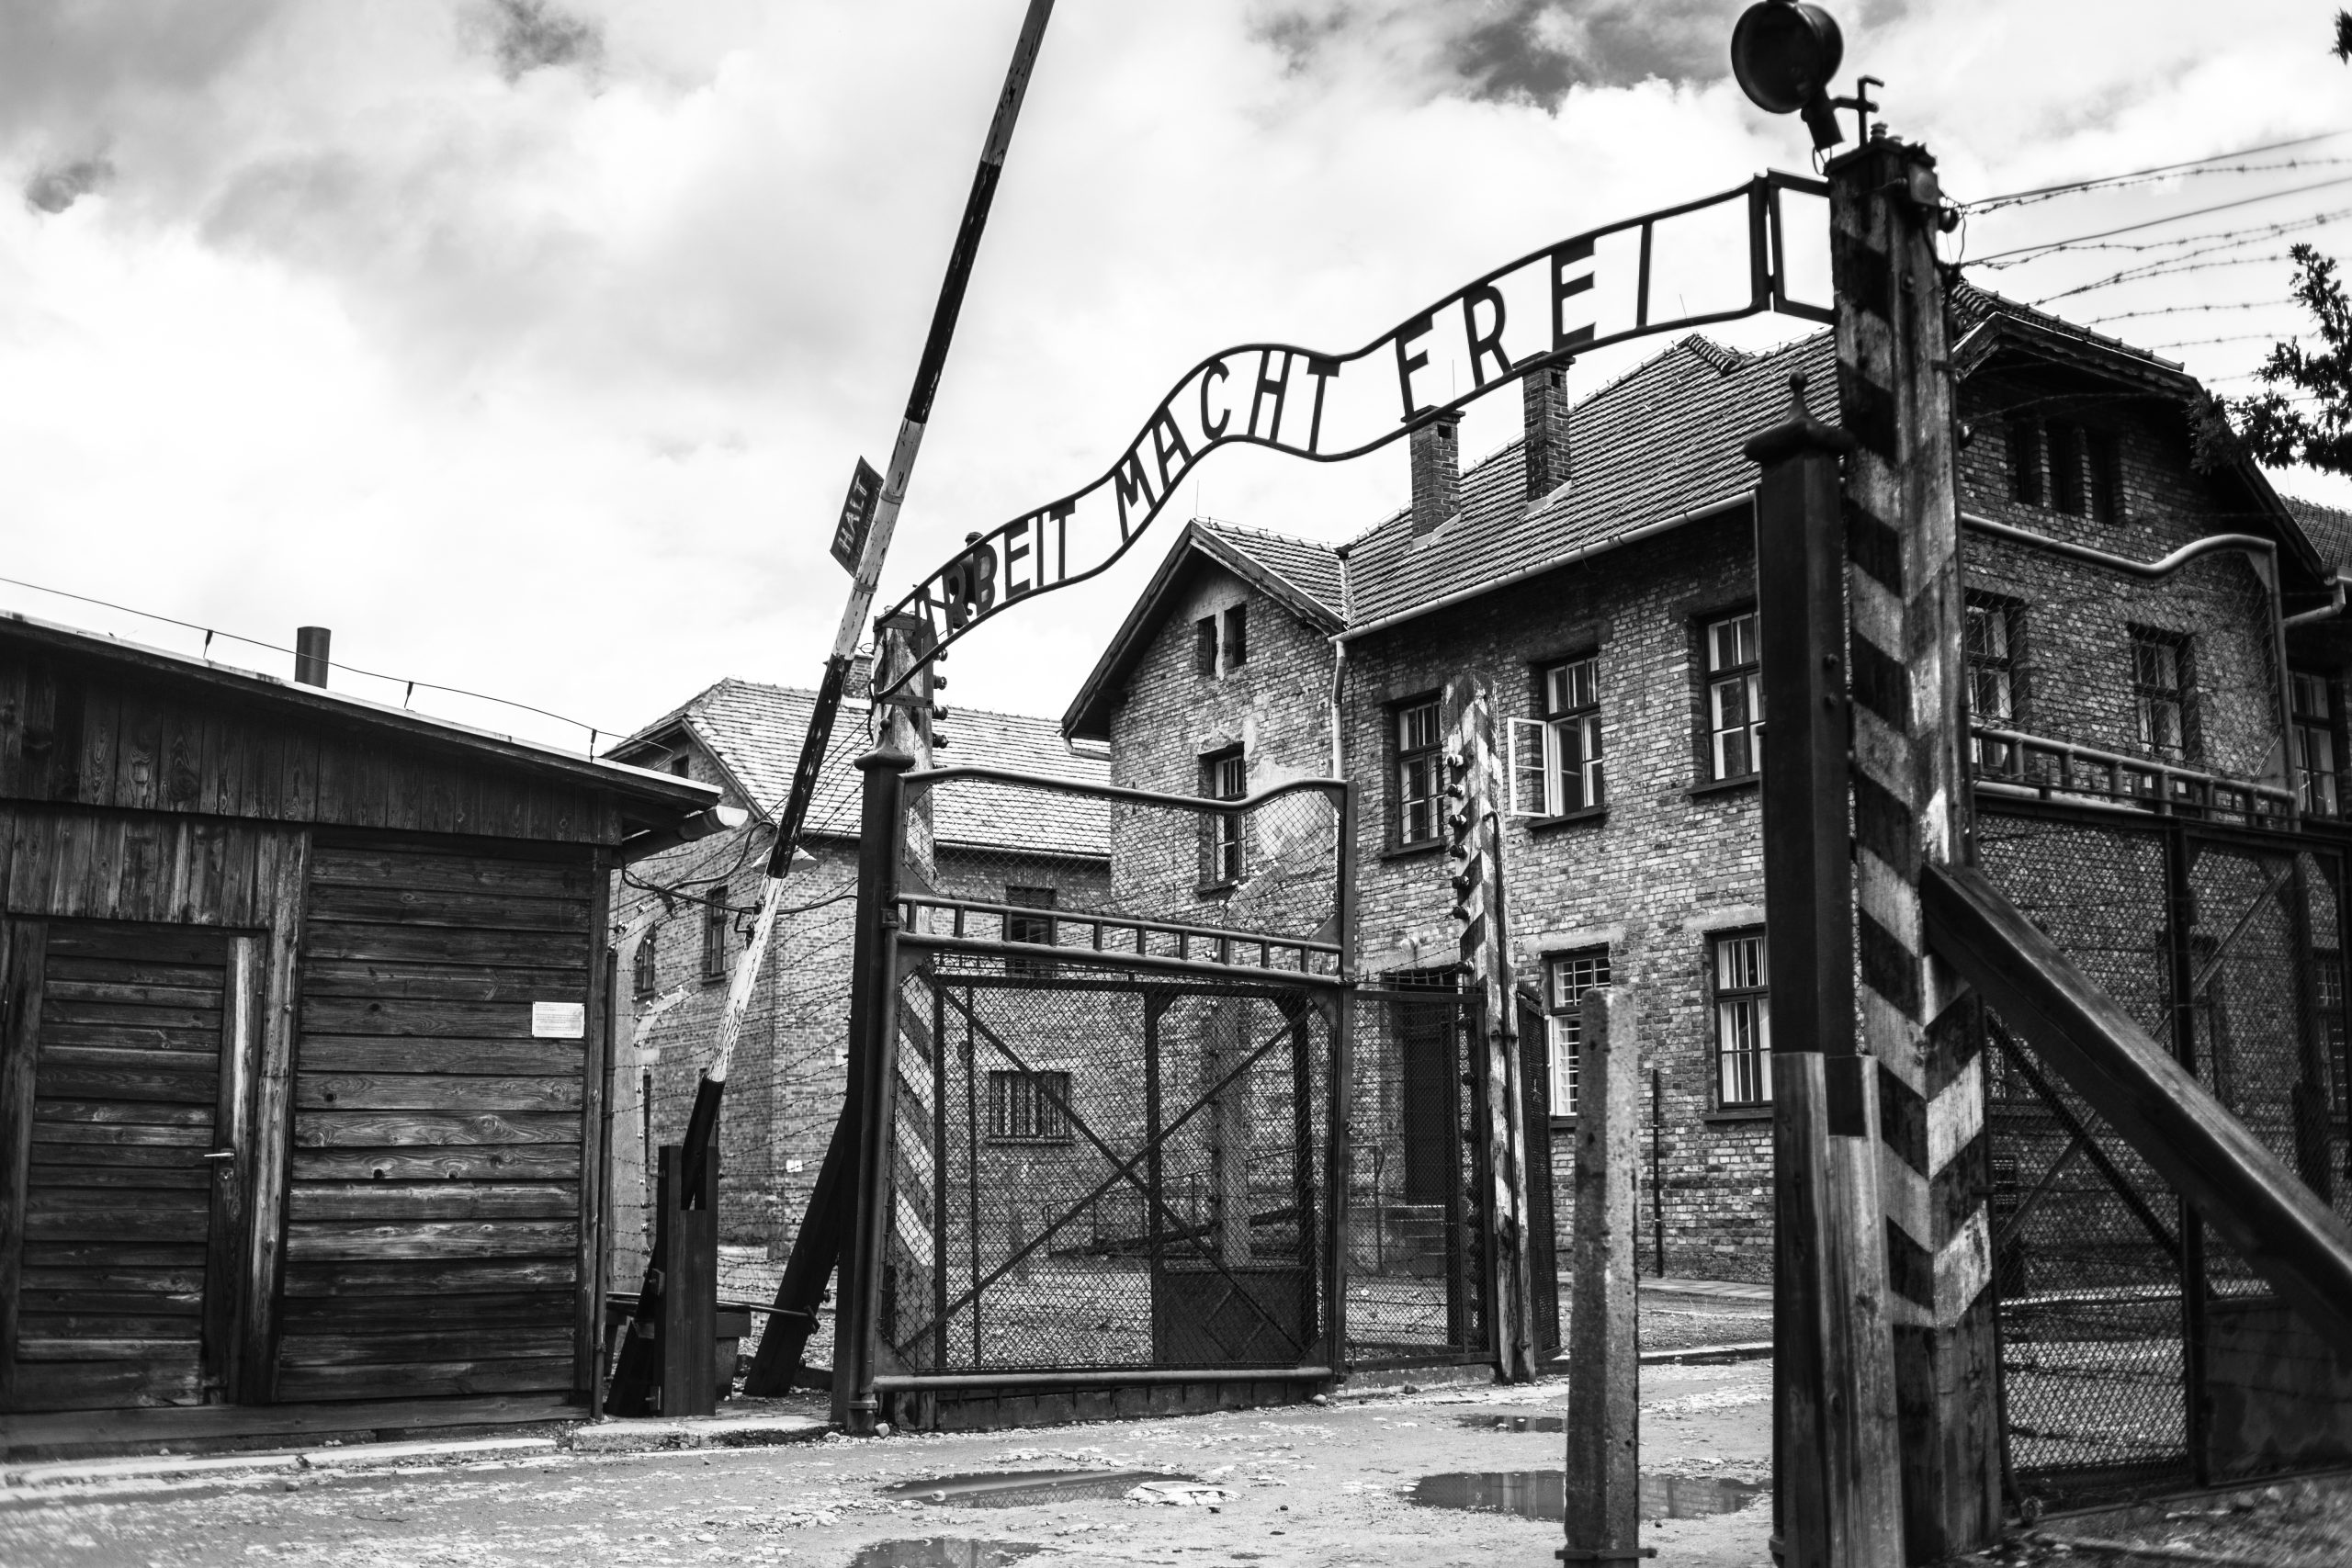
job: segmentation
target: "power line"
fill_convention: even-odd
[[[1986,211],[2050,197],[2153,177],[2237,157],[2247,157],[2313,143],[2345,134],[2339,130],[2140,170],[2004,194],[1959,204],[1963,211]]]
[[[2007,258],[2055,252],[2126,233],[2280,198],[2352,184],[2352,175],[2340,175],[2325,180],[2251,197],[2056,241],[2021,246],[1958,264],[1966,266],[1983,265]]]

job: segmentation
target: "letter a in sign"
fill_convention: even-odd
[[[881,480],[879,474],[861,457],[857,463],[831,547],[831,554],[842,566],[854,575],[865,544],[878,497]]]

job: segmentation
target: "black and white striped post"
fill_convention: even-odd
[[[1954,413],[1946,300],[1933,244],[1941,205],[1932,159],[1923,148],[1880,136],[1828,165],[1840,423],[1854,444],[1844,472],[1851,691],[1853,864],[1863,1049],[1877,1061],[1887,1277],[1903,1441],[1905,1549],[1915,1564],[1988,1546],[1998,1533],[2000,1452],[1981,1032],[1973,993],[1927,949],[1917,889],[1923,864],[1954,865],[1965,859],[1968,783]]]

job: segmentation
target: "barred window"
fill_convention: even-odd
[[[1713,939],[1711,961],[1715,1042],[1719,1071],[1718,1103],[1726,1108],[1770,1102],[1770,1036],[1766,934],[1759,930],[1720,934]]]
[[[651,996],[657,988],[658,977],[655,931],[650,928],[639,938],[632,960],[632,979],[634,994],[640,998]]]
[[[1551,1109],[1555,1117],[1577,1114],[1581,1037],[1580,1000],[1586,991],[1610,983],[1610,953],[1604,946],[1555,955],[1546,960],[1546,1004],[1550,1015]]]
[[[2195,754],[2189,700],[2190,649],[2188,637],[2177,634],[2134,628],[2131,635],[2138,739],[2143,747],[2160,757],[2179,761]]]
[[[1440,837],[1442,807],[1442,769],[1439,701],[1434,699],[1400,705],[1395,712],[1396,841],[1404,845],[1430,841]]]
[[[702,973],[706,979],[725,978],[729,968],[728,943],[729,909],[723,900],[723,891],[712,895],[713,901],[706,905],[703,926]]]
[[[1752,611],[1710,622],[1704,629],[1707,683],[1708,752],[1711,779],[1720,781],[1752,775],[1758,770],[1763,716],[1756,613]]]
[[[2339,814],[2335,705],[2329,679],[2324,674],[2295,671],[2290,674],[2292,761],[2299,773],[2301,810],[2310,815],[2334,817]]]
[[[1066,1071],[991,1070],[989,1075],[988,1112],[988,1139],[994,1143],[1069,1143],[1070,1132],[1066,1110],[1069,1090],[1069,1074]]]
[[[1240,882],[1244,870],[1243,815],[1239,812],[1208,814],[1203,819],[1204,886],[1221,886]],[[1247,795],[1247,763],[1242,749],[1237,747],[1202,758],[1202,794],[1210,799],[1238,800]]]

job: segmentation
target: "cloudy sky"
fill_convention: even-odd
[[[275,643],[306,622],[333,626],[339,662],[510,697],[614,731],[636,728],[721,674],[812,685],[847,587],[825,544],[853,460],[885,458],[1023,0],[10,0],[0,20],[0,573]],[[1802,127],[1753,111],[1726,76],[1731,0],[1059,0],[885,583],[907,586],[961,540],[1102,472],[1173,378],[1209,350],[1264,336],[1345,350],[1484,269],[1573,231],[1807,164]],[[1837,0],[1849,66],[1886,79],[1884,118],[1939,154],[1949,193],[1966,199],[2352,128],[2352,73],[2328,54],[2334,5],[2303,0]],[[2345,250],[2347,222],[2249,241],[2221,265],[2076,295],[2055,307],[2123,334],[2165,350],[2209,378],[2241,377],[2298,317],[2284,305],[2290,238]],[[2242,161],[2274,167],[2145,184],[1984,214],[1964,235],[1972,255],[2259,196],[2263,201],[2128,239],[2250,229],[2352,209],[2352,135]],[[1057,714],[1162,547],[1148,538],[1117,573],[1003,619],[957,649],[956,699]],[[1402,447],[1333,468],[1243,450],[1213,457],[1173,513],[1194,512],[1335,539],[1363,528],[1403,499]],[[1979,278],[2030,300],[2167,253],[2075,251]],[[194,650],[201,635],[4,585],[1,607]],[[578,747],[582,732],[420,689],[417,706]],[[1474,412],[1464,443],[1474,457],[1513,434],[1514,397]],[[1716,335],[1758,345],[1801,328],[1757,320]],[[283,656],[218,640],[213,653],[283,673]],[[1577,367],[1588,387],[1630,362],[1623,350]],[[2344,486],[2285,474],[2285,488],[2346,500]],[[403,689],[337,674],[345,689],[400,700]]]

